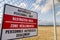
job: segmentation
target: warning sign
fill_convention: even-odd
[[[31,11],[21,8],[16,7],[11,5],[5,4],[4,9],[4,15],[3,19],[2,32],[2,39],[0,40],[7,40],[19,38],[23,38],[32,36],[36,36],[37,34],[37,13],[32,11]]]

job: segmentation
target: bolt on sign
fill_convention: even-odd
[[[38,35],[37,34],[37,27],[38,29],[37,24],[37,13],[32,11],[21,8],[7,4],[5,4],[4,6],[4,10],[3,14],[4,12],[3,18],[2,31],[1,36],[1,40],[7,40],[20,38],[24,38],[34,36]]]

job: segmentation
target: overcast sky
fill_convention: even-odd
[[[53,0],[1,0],[0,3],[0,18],[1,16],[2,18],[3,11],[3,7],[4,3],[10,4],[15,6],[19,7],[30,10],[34,11],[38,13],[38,24],[41,25],[53,25]],[[54,0],[55,7],[56,19],[57,22],[55,23],[60,24],[60,0]],[[1,22],[1,18],[0,19],[0,24]]]

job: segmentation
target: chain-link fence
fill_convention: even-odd
[[[3,17],[3,9],[4,9],[4,4],[10,4],[10,5],[14,5],[14,6],[21,7],[21,8],[25,8],[25,4],[23,2],[27,2],[28,3],[27,0],[2,0],[0,1],[0,25],[2,23],[2,17]],[[25,39],[14,39],[14,40],[25,40]],[[29,3],[31,3],[31,0],[29,0]],[[0,27],[0,30],[1,30],[1,27]],[[30,4],[31,6],[32,4]],[[30,6],[29,8],[31,8]],[[24,6],[24,7],[21,6]],[[21,2],[22,2],[22,3]],[[0,33],[1,33],[1,32]]]
[[[41,15],[44,15],[38,11],[41,11],[43,9],[43,11],[42,12],[45,11],[45,9],[47,9],[46,7],[44,9],[42,8],[42,9],[39,7],[39,5],[42,5],[43,3],[39,4],[39,2],[40,0],[37,1],[36,4],[33,4],[34,5],[34,7],[33,6],[31,6],[32,5],[32,1],[34,3],[36,0],[2,0],[0,1],[0,23],[2,23],[2,17],[3,17],[3,8],[4,8],[4,4],[10,4],[10,5],[13,5],[18,7],[21,7],[29,10],[35,11],[35,9],[36,9],[37,12],[39,12],[39,14],[38,14],[38,18],[40,18],[40,15],[42,18],[46,17],[47,18],[47,21],[46,20],[45,21],[43,20],[42,24],[45,24],[43,22],[45,22],[46,21],[46,22],[51,22],[48,19],[49,16],[51,16],[52,18],[50,18],[51,19],[54,17],[52,16],[53,14],[50,15],[48,14],[44,16],[41,16]],[[54,40],[54,28],[53,28],[53,25],[52,26],[50,25],[49,26],[48,25],[47,26],[46,25],[44,26],[44,25],[40,25],[40,26],[38,26],[38,36],[30,37],[30,38],[16,39],[16,40]],[[48,6],[49,8],[48,9],[50,8],[50,6]],[[27,3],[27,4],[24,4],[24,3]],[[35,7],[35,9],[34,8]],[[39,9],[37,10],[37,9]],[[46,1],[46,0],[45,1]],[[27,2],[28,1],[28,2]],[[38,3],[37,3],[38,2]],[[28,4],[28,5],[27,4]],[[38,4],[39,4],[39,5]],[[51,4],[50,4],[51,5]],[[27,6],[26,5],[27,5]],[[29,6],[30,5],[30,6]],[[36,5],[37,5],[37,6]],[[34,9],[34,10],[33,9]],[[40,10],[41,9],[41,10]],[[48,11],[48,10],[47,10]],[[51,12],[52,13],[52,12]],[[41,20],[40,20],[41,21]],[[52,20],[53,21],[53,20]]]

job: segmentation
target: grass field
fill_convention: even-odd
[[[60,40],[60,26],[57,26],[56,31],[57,29],[57,40]]]
[[[52,26],[39,26],[38,29],[38,36],[27,38],[19,39],[22,40],[54,40],[54,27]],[[58,32],[60,33],[60,31]],[[59,34],[59,35],[60,35],[60,34]]]
[[[27,38],[19,39],[17,40],[54,40],[54,27],[52,26],[39,26],[38,29],[38,36],[31,37]],[[60,26],[58,26],[56,27],[57,33],[57,40],[60,40]]]

